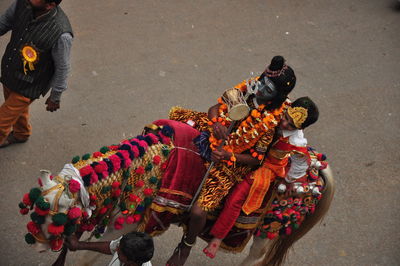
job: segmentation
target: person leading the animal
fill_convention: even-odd
[[[293,102],[285,111],[277,132],[277,140],[269,151],[264,161],[262,166],[252,173],[246,176],[244,180],[236,185],[232,192],[228,195],[222,211],[209,233],[214,237],[203,251],[208,257],[214,258],[219,248],[222,241],[233,227],[242,210],[247,215],[259,209],[269,188],[271,182],[278,178],[285,178],[286,182],[291,183],[305,176],[310,165],[310,157],[307,150],[307,140],[304,136],[303,130],[314,123],[318,120],[319,112],[315,103],[309,97],[302,97]]]

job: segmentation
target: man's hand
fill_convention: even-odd
[[[212,126],[213,127],[213,131],[214,135],[217,139],[224,139],[224,140],[228,138],[228,129],[220,123],[219,122],[215,122]]]
[[[220,162],[222,160],[229,160],[231,154],[229,153],[225,150],[221,148],[222,149],[217,149],[212,151],[211,156],[211,160],[216,163]]]
[[[52,112],[53,112],[60,108],[60,103],[58,102],[54,102],[49,98],[51,97],[48,97],[45,103],[46,105],[46,110]]]
[[[70,236],[65,239],[65,243],[64,244],[69,250],[74,251],[75,251],[79,249],[79,244],[80,244],[78,239],[74,234]]]

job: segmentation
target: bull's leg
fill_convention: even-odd
[[[253,237],[253,242],[250,248],[250,250],[248,256],[244,259],[240,265],[243,266],[252,266],[256,265],[261,262],[261,261],[264,257],[266,252],[269,245],[272,241],[267,238],[264,239],[260,237]]]

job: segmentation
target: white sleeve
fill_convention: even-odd
[[[122,235],[121,237],[115,240],[111,241],[109,246],[110,248],[111,253],[114,254],[116,251],[119,245],[121,238],[122,240]]]

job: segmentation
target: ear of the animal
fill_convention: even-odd
[[[55,185],[57,184],[50,179],[51,172],[47,170],[40,170],[40,177],[42,181],[43,187],[45,188],[50,187]]]

